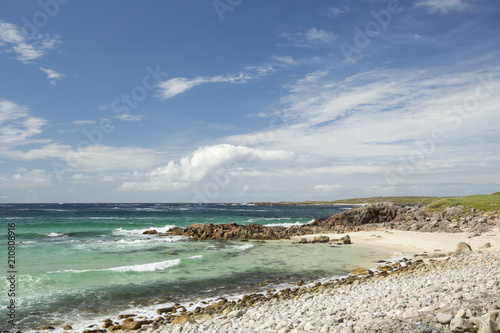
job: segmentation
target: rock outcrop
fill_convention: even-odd
[[[259,224],[239,225],[235,223],[227,224],[194,224],[186,228],[177,227],[169,230],[168,235],[180,235],[189,237],[194,240],[223,239],[227,240],[244,239],[267,240],[288,239],[294,236],[301,236],[310,234],[331,233],[344,233],[363,230],[392,229],[411,231],[434,232],[463,232],[480,233],[488,230],[494,225],[500,224],[500,219],[498,215],[469,214],[457,215],[463,212],[463,208],[449,209],[440,214],[431,214],[426,212],[423,205],[406,206],[389,203],[378,203],[358,207],[336,214],[328,218],[321,218],[311,223],[304,225],[295,225],[290,227],[276,226],[267,227]],[[156,231],[149,231],[153,236]]]

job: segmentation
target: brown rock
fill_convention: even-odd
[[[120,325],[114,325],[116,326],[112,326],[108,327],[108,331],[111,332],[118,330],[121,330],[122,328],[122,326]]]
[[[364,268],[358,268],[351,271],[350,274],[361,276],[373,275],[373,272],[371,270]]]
[[[171,322],[171,324],[178,324],[182,325],[188,322],[191,323],[195,323],[195,320],[190,317],[184,315],[174,318]]]
[[[175,306],[173,306],[171,307],[164,308],[158,309],[156,310],[157,314],[161,314],[159,315],[166,313],[175,313],[177,310]]]
[[[347,235],[345,236],[340,238],[340,241],[344,244],[352,244],[351,240],[349,235]]]
[[[121,326],[124,331],[136,330],[140,328],[144,325],[146,325],[151,323],[154,322],[150,320],[136,321],[130,320],[132,321],[125,320],[122,324]]]
[[[70,325],[66,325],[62,328],[67,331],[69,330],[72,330],[72,326]]]
[[[113,326],[113,323],[109,321],[108,321],[104,322],[104,323],[102,327],[103,328],[105,329],[110,327]]]
[[[121,314],[123,315],[119,315],[118,318],[119,319],[124,319],[133,317],[137,316],[134,314]]]
[[[393,268],[390,266],[385,265],[377,267],[377,270],[383,272],[388,272],[392,271]]]
[[[321,236],[317,236],[313,238],[313,243],[326,243],[330,241],[328,240],[330,240],[328,236],[320,235]]]
[[[152,235],[152,234],[156,234],[159,232],[156,230],[147,230],[143,232],[143,234],[147,234]]]
[[[305,285],[305,282],[303,280],[299,280],[295,285],[297,286],[301,286]]]
[[[492,246],[490,242],[488,242],[479,247],[481,249],[486,249],[492,247]]]

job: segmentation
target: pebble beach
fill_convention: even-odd
[[[398,249],[397,238],[404,244],[404,236],[413,239],[416,244],[424,244],[421,248],[413,247],[413,254],[407,246],[402,248],[411,259],[401,259],[370,270],[362,269],[346,278],[288,290],[248,296],[237,302],[227,302],[214,311],[205,311],[195,314],[173,314],[174,320],[167,324],[161,315],[152,321],[129,317],[122,325],[125,329],[143,321],[139,329],[130,331],[150,333],[189,332],[280,332],[482,332],[497,332],[500,321],[500,251],[498,247],[499,231],[495,229],[478,237],[471,237],[466,234],[435,234],[433,239],[426,239],[425,233],[388,231],[375,233],[365,232],[351,233],[351,238],[363,246],[383,246],[394,250]],[[490,245],[481,250],[476,247],[444,253],[454,238],[456,246],[461,237],[466,238],[474,245],[484,242]],[[316,235],[309,235],[307,239],[313,239]]]

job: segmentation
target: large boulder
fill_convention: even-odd
[[[463,207],[459,206],[454,206],[456,207],[450,207],[446,208],[443,214],[446,217],[456,217],[462,215],[464,212]]]
[[[455,252],[457,254],[465,254],[473,251],[472,250],[472,249],[469,244],[468,244],[464,242],[459,242],[457,245]]]
[[[317,236],[313,238],[313,243],[326,243],[330,241],[330,240],[328,236],[320,235],[321,236]]]

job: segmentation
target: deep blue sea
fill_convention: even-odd
[[[1,299],[1,329],[21,329],[26,332],[37,330],[48,324],[58,327],[68,324],[76,331],[106,318],[116,319],[117,314],[134,312],[154,317],[155,309],[178,303],[197,305],[200,300],[214,299],[223,295],[236,296],[257,289],[259,284],[267,280],[269,288],[284,287],[300,279],[309,280],[341,275],[360,265],[373,265],[376,260],[387,257],[387,253],[353,246],[335,247],[312,245],[291,245],[289,241],[244,242],[192,241],[180,236],[162,237],[143,235],[144,230],[166,231],[174,226],[186,227],[194,223],[223,223],[281,225],[305,224],[321,217],[327,217],[351,207],[324,205],[302,206],[266,206],[207,204],[0,204],[1,245],[2,253],[2,273],[9,277],[7,242],[8,225],[14,223],[16,236],[15,267],[15,297],[7,297],[11,282],[4,278],[0,284]],[[8,306],[11,299],[15,299],[16,311],[16,327],[8,325]]]

